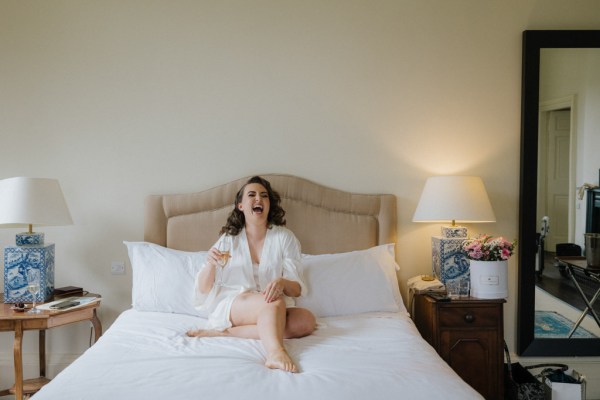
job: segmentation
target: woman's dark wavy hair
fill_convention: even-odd
[[[270,182],[259,176],[252,176],[241,188],[236,195],[234,204],[234,208],[228,217],[226,224],[221,228],[220,235],[226,233],[233,236],[238,235],[245,225],[245,218],[243,212],[239,210],[237,206],[242,200],[245,188],[248,184],[257,183],[265,187],[270,201],[270,207],[267,219],[268,228],[270,228],[274,225],[279,226],[283,226],[286,224],[285,215],[285,211],[281,206],[281,197],[276,191],[272,189]]]

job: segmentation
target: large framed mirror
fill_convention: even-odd
[[[574,250],[583,247],[586,215],[585,182],[597,182],[600,157],[600,31],[563,31],[525,31],[523,35],[523,60],[521,146],[521,175],[520,179],[518,309],[517,314],[517,354],[524,356],[600,356],[600,328],[593,318],[584,315],[583,320],[571,336],[560,333],[546,334],[542,317],[569,314],[582,316],[584,308],[549,290],[552,278],[559,284],[572,284],[570,277],[555,260],[556,250],[571,246]],[[573,323],[579,318],[567,315],[566,319]],[[545,221],[549,221],[548,235],[544,233]]]

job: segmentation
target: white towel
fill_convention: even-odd
[[[585,183],[577,189],[578,196],[577,196],[579,200],[583,200],[584,195],[587,189],[594,189],[598,187],[599,186],[587,183]]]
[[[422,275],[418,275],[408,279],[407,283],[408,289],[408,302],[407,306],[410,313],[414,320],[414,298],[415,294],[430,291],[443,291],[445,288],[444,284],[436,278],[430,281],[426,281],[422,279]]]
[[[436,278],[430,281],[426,281],[422,279],[422,275],[419,275],[408,279],[407,283],[408,289],[412,289],[416,292],[419,292],[429,290],[434,290],[443,288],[444,284]]]

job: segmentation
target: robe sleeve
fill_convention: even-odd
[[[206,267],[205,263],[201,268],[196,275],[193,287],[193,305],[196,309],[200,310],[204,309],[204,305],[210,304],[209,299],[214,299],[216,290],[215,284],[208,293],[201,293],[199,289],[198,290],[200,273]]]
[[[218,289],[214,283],[211,289],[208,293],[201,293],[199,289],[199,285],[200,273],[208,266],[205,262],[198,271],[195,277],[193,288],[193,306],[199,310],[203,310],[209,307],[215,299]],[[222,235],[219,239],[212,247],[217,247],[224,237]]]
[[[302,276],[301,259],[301,247],[299,241],[291,231],[286,229],[283,230],[281,239],[283,264],[283,278],[298,282],[301,288],[300,296],[305,296],[308,292],[308,288]]]

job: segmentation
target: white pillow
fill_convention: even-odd
[[[197,315],[203,315],[193,307],[192,299],[196,275],[204,263],[207,252],[188,252],[171,249],[147,242],[123,242],[127,246],[132,268],[133,281],[132,292],[132,304],[134,309],[141,311],[151,311]]]
[[[400,294],[396,272],[400,268],[395,260],[394,249],[394,244],[387,244],[365,250],[334,254],[318,255],[304,255],[302,259],[302,272],[308,287],[307,295],[296,298],[296,305],[310,310],[318,317],[336,316],[378,311],[393,312],[406,311]]]

